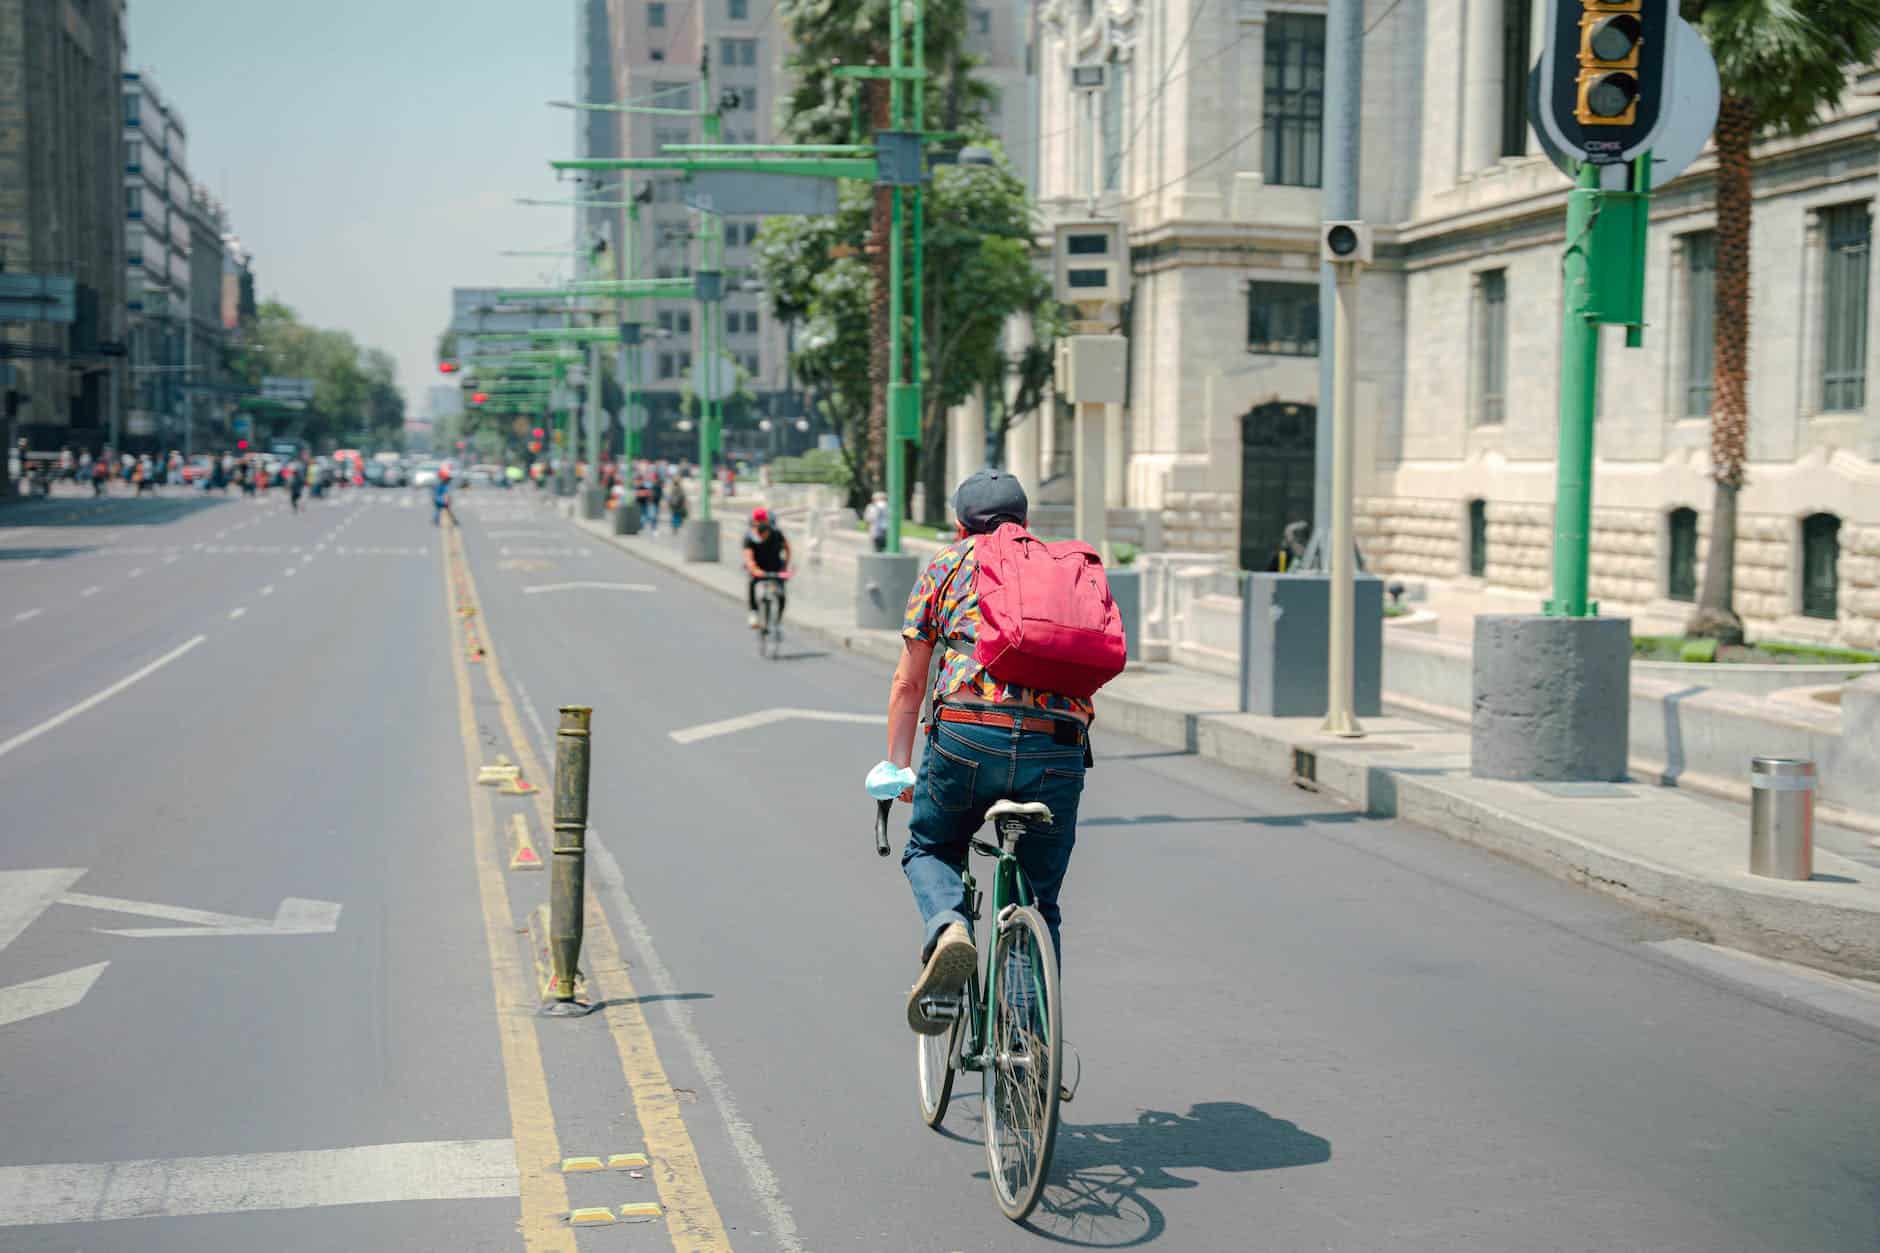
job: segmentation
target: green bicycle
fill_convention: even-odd
[[[1026,1219],[1038,1203],[1047,1179],[1058,1127],[1063,1057],[1059,971],[1048,928],[1014,851],[1022,838],[1052,823],[1051,810],[1043,803],[1000,800],[990,807],[985,818],[995,832],[996,845],[973,837],[970,851],[995,859],[991,901],[995,939],[986,955],[984,976],[976,975],[956,998],[928,998],[922,1005],[929,1018],[950,1023],[944,1033],[918,1037],[918,1098],[922,1120],[937,1128],[946,1114],[956,1074],[977,1070],[982,1078],[983,1118],[991,1181],[1002,1213],[1016,1223]],[[969,865],[962,872],[969,918],[976,933],[983,899]],[[876,847],[886,857],[889,801],[877,801]]]

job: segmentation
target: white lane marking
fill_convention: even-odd
[[[98,593],[102,589],[98,586],[94,585],[81,590],[81,598],[88,598]]]
[[[801,720],[872,725],[886,724],[885,714],[871,714],[784,708],[774,708],[669,732],[669,739],[681,744],[688,744],[791,720]]]
[[[722,1071],[694,1024],[689,1008],[679,996],[678,985],[654,948],[650,933],[627,892],[620,865],[592,827],[587,832],[595,857],[598,882],[612,897],[632,944],[638,951],[642,970],[651,980],[674,1029],[684,1043],[694,1067],[711,1096],[756,1197],[767,1218],[778,1249],[785,1253],[803,1253],[792,1211],[783,1199],[781,1187],[749,1122],[741,1114]],[[542,721],[520,680],[514,681],[519,703],[536,735],[540,752],[548,753],[552,746]]]
[[[178,556],[173,554],[165,557],[164,560],[164,564],[168,564],[173,563],[178,560]]]
[[[0,1167],[0,1226],[107,1221],[122,1219],[296,1209],[391,1202],[513,1198],[520,1192],[512,1139],[414,1142],[292,1152],[274,1152],[206,1157]]]
[[[657,590],[653,585],[634,583],[618,583],[587,581],[575,581],[551,584],[526,586],[522,590],[525,595],[531,595],[550,592],[587,589],[598,590],[613,590],[633,592],[653,592]]]
[[[1731,984],[1783,1002],[1791,1002],[1837,1020],[1861,1024],[1870,1029],[1880,1029],[1880,992],[1866,985],[1812,969],[1690,939],[1679,938],[1649,943],[1650,948]]]
[[[42,913],[61,898],[86,871],[82,868],[0,871],[0,951],[9,944]]]
[[[14,622],[22,622],[27,621],[41,614],[44,610],[40,608],[35,608],[19,612],[14,617]]]
[[[129,573],[129,577],[133,578],[140,577],[145,570],[141,567],[132,569]]]
[[[283,899],[273,920],[231,915],[148,902],[68,892],[58,899],[58,904],[142,916],[195,925],[180,927],[119,929],[97,928],[101,933],[132,938],[195,938],[207,936],[253,936],[330,934],[335,932],[343,906],[333,902],[290,897]]]
[[[44,558],[33,558],[24,563],[25,567],[28,568],[41,564]]]
[[[265,597],[272,594],[275,588],[271,585],[264,585],[260,590],[258,594]]]
[[[207,639],[206,635],[200,634],[175,649],[57,715],[0,743],[0,758],[125,690],[146,677],[191,651]]]
[[[247,610],[243,607],[238,607],[230,611],[228,617],[231,621],[240,619]]]
[[[287,567],[283,573],[287,576],[294,576],[297,572],[297,567]]]
[[[90,990],[110,962],[106,961],[25,982],[0,989],[0,1028],[38,1016],[60,1011],[78,1004]]]

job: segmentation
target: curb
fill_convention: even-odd
[[[1095,697],[1099,720],[1125,733],[1272,779],[1293,782],[1347,802],[1368,816],[1401,819],[1695,928],[1708,940],[1768,957],[1862,979],[1880,979],[1880,910],[1816,899],[1821,887],[1692,873],[1595,844],[1545,822],[1490,804],[1416,768],[1383,764],[1319,739],[1280,736],[1236,723],[1237,715],[1221,711],[1187,711],[1109,691]],[[892,664],[900,655],[898,636],[799,617],[796,626],[850,652]],[[739,595],[690,572],[683,561],[663,559],[595,527],[593,534],[648,564],[661,566],[735,602]],[[1313,778],[1304,784],[1295,773],[1299,753],[1309,754]]]

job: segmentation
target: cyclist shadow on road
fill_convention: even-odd
[[[1169,1173],[1176,1170],[1242,1173],[1321,1164],[1331,1159],[1331,1145],[1327,1140],[1244,1103],[1224,1101],[1195,1104],[1186,1115],[1149,1109],[1131,1123],[1081,1125],[1061,1122],[1049,1181],[1040,1206],[1028,1222],[1040,1235],[1059,1243],[1092,1248],[1131,1248],[1153,1243],[1167,1230],[1163,1213],[1146,1194],[1158,1190],[1187,1190],[1204,1186],[1202,1181]]]

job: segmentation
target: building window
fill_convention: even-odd
[[[649,28],[664,28],[666,24],[666,3],[656,1],[648,4],[646,11],[647,24]]]
[[[658,326],[671,334],[689,335],[692,329],[691,312],[687,310],[663,310],[658,315]]]
[[[1716,236],[1712,230],[1687,235],[1684,239],[1686,305],[1688,311],[1685,330],[1685,401],[1683,413],[1687,417],[1705,417],[1711,413],[1714,379],[1714,339]]]
[[[749,38],[723,38],[721,42],[721,52],[722,64],[726,67],[750,67],[756,65],[757,40]]]
[[[1690,603],[1695,601],[1697,588],[1698,516],[1694,509],[1679,507],[1668,514],[1667,581],[1667,596],[1674,601]]]
[[[1319,288],[1315,284],[1255,281],[1248,284],[1248,352],[1290,356],[1315,357],[1319,355]]]
[[[1267,184],[1312,187],[1321,186],[1321,166],[1325,41],[1325,18],[1317,15],[1272,12],[1267,21],[1265,39],[1264,176]]]
[[[662,148],[667,145],[683,145],[693,143],[693,133],[690,128],[678,127],[660,127],[654,129],[654,139],[656,148]]]
[[[1485,577],[1487,562],[1487,539],[1486,502],[1480,498],[1468,503],[1468,536],[1467,555],[1469,576],[1477,578]]]
[[[1838,569],[1840,520],[1832,514],[1820,513],[1806,518],[1802,525],[1802,614],[1807,617],[1834,620],[1838,614]]]
[[[134,93],[126,93],[123,98],[124,102],[124,119],[125,125],[134,127],[140,125],[141,111],[141,97]]]
[[[140,141],[133,140],[126,143],[126,166],[127,172],[141,172],[142,146]]]
[[[749,0],[728,0],[727,8],[728,18],[734,21],[744,21],[749,19]]]
[[[1475,295],[1476,314],[1477,392],[1477,424],[1499,424],[1504,421],[1507,353],[1507,286],[1505,270],[1486,271],[1478,276]]]
[[[1825,411],[1856,411],[1865,408],[1865,363],[1867,347],[1868,285],[1871,216],[1868,204],[1839,206],[1825,212],[1827,247],[1823,288],[1824,304],[1824,341],[1821,409]]]
[[[690,84],[685,82],[657,81],[653,84],[653,104],[660,107],[686,109],[692,108],[692,92]]]
[[[757,90],[755,85],[739,85],[734,88],[738,100],[737,109],[748,112],[755,112],[757,108]]]
[[[982,8],[974,8],[971,12],[972,31],[975,35],[986,36],[991,35],[992,21],[992,15],[990,10]]]
[[[1520,157],[1527,152],[1528,132],[1527,100],[1530,70],[1534,59],[1531,50],[1532,0],[1503,0],[1502,123],[1500,154],[1506,157]]]
[[[142,188],[137,186],[127,186],[125,190],[126,196],[126,210],[129,216],[139,219],[142,215]]]
[[[676,376],[675,357],[673,353],[660,353],[658,357],[657,370],[657,377],[662,380],[670,380]]]
[[[760,373],[760,360],[757,353],[737,353],[736,361],[745,374],[753,378],[757,377]]]
[[[1123,129],[1127,83],[1127,65],[1112,56],[1108,66],[1107,82],[1101,102],[1101,140],[1103,157],[1102,186],[1105,190],[1118,191],[1125,152]]]

